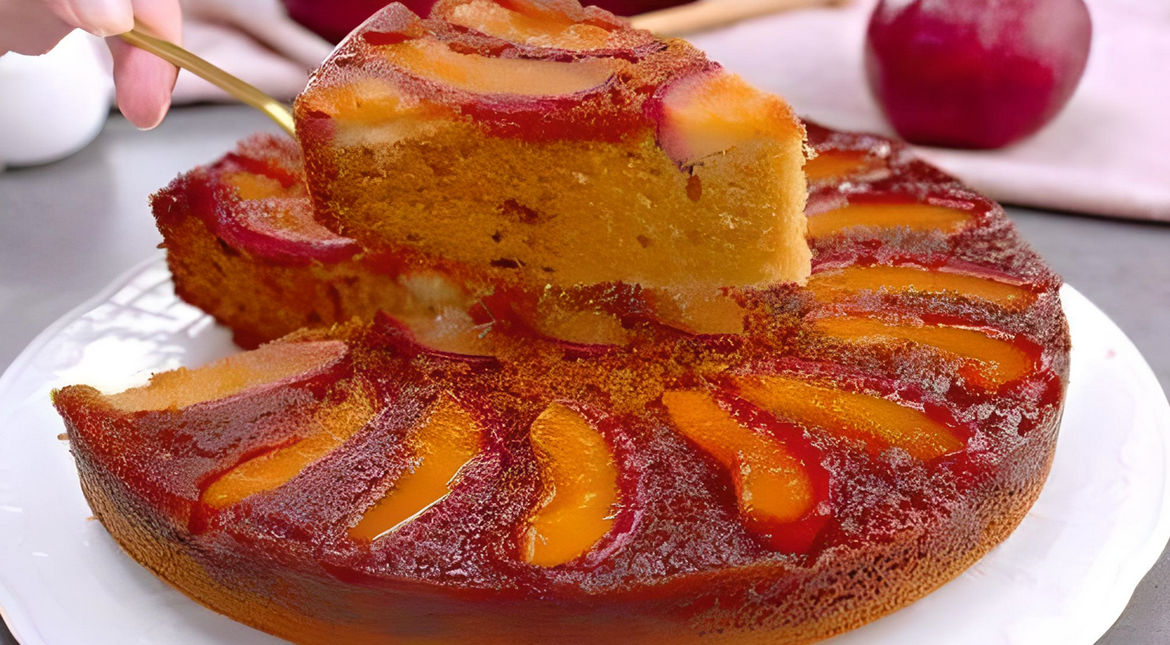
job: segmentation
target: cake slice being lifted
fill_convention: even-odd
[[[659,39],[595,8],[582,8],[576,1],[490,0],[441,0],[425,21],[398,4],[390,5],[353,33],[320,68],[296,103],[297,128],[305,160],[308,186],[320,216],[334,230],[372,248],[461,267],[495,285],[533,289],[622,282],[668,293],[806,280],[810,254],[805,239],[804,128],[781,99],[752,88],[683,41]]]

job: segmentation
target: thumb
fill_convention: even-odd
[[[98,36],[110,36],[126,32],[133,28],[135,18],[132,0],[47,0],[47,4],[52,12],[64,22],[73,27],[78,28]]]
[[[175,66],[144,50],[131,46],[115,36],[106,39],[113,56],[117,105],[123,114],[132,124],[142,129],[151,129],[160,123],[170,106],[171,94],[178,72]],[[167,41],[176,43],[180,42],[181,28],[181,15],[178,0],[132,0],[134,20],[152,35]]]

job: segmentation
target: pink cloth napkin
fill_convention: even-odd
[[[182,0],[183,22],[183,45],[203,58],[275,97],[290,101],[304,88],[310,73],[332,50],[334,46],[288,18],[280,0]],[[173,97],[174,104],[233,100],[223,91],[184,70],[179,73]]]
[[[1087,0],[1093,20],[1094,40],[1086,72],[1074,97],[1057,119],[1032,138],[995,152],[918,148],[922,156],[999,201],[1020,205],[1109,216],[1170,221],[1170,3],[1165,0]],[[690,38],[717,60],[758,86],[782,94],[799,113],[830,127],[893,134],[870,95],[865,81],[862,58],[865,28],[876,0],[854,0],[848,7],[804,10],[761,19]]]

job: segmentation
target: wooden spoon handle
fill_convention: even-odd
[[[725,26],[748,19],[795,9],[819,6],[845,5],[850,0],[699,0],[689,4],[648,13],[633,17],[632,22],[635,27],[648,30],[660,36],[680,36]]]

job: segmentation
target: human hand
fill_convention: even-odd
[[[158,38],[178,43],[180,36],[181,14],[178,0],[0,0],[0,55],[10,51],[31,56],[46,53],[75,28],[105,38],[113,58],[117,105],[129,121],[140,128],[149,129],[159,124],[169,107],[171,93],[177,74],[175,67],[149,53],[122,42],[117,36],[134,28],[136,22]]]

